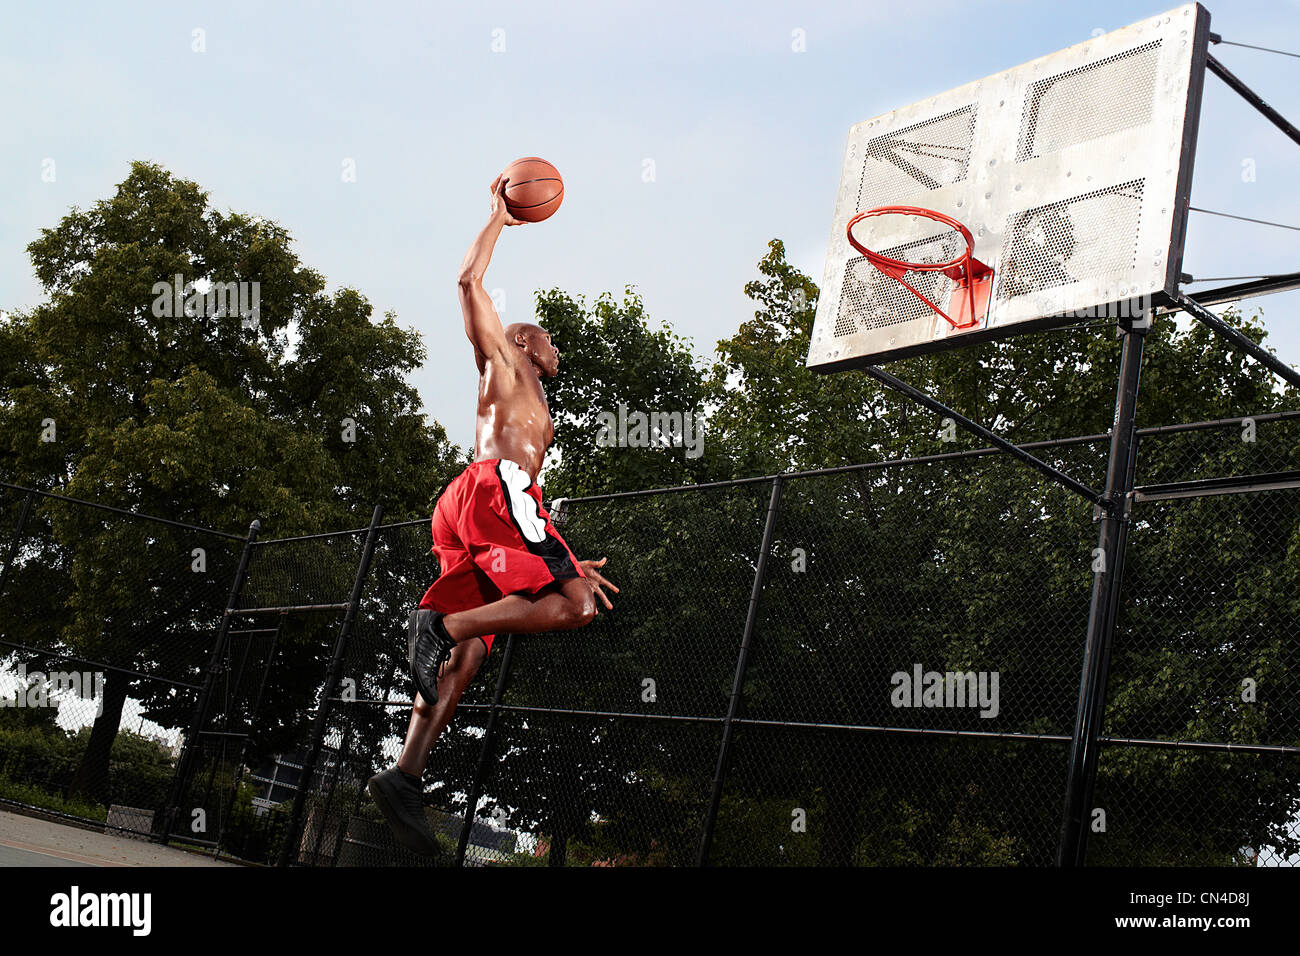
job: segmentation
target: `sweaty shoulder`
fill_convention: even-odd
[[[526,359],[522,361],[522,353],[517,349],[511,349],[498,358],[489,358],[485,363],[480,375],[480,396],[485,397],[494,396],[501,398],[514,393],[524,381]]]

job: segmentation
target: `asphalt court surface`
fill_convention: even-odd
[[[110,833],[99,832],[0,810],[0,867],[224,867],[238,865],[215,860],[203,855]]]

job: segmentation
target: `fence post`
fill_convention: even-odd
[[[507,634],[503,659],[487,721],[484,737],[468,796],[468,804],[462,829],[459,837],[455,861],[456,866],[463,867],[478,802],[481,793],[488,760],[494,741],[494,732],[496,719],[510,670],[515,635]]]
[[[783,490],[783,476],[777,475],[774,479],[762,536],[755,574],[726,717],[723,723],[723,730],[709,804],[703,822],[697,864],[700,868],[707,864],[719,805],[730,755],[734,721],[737,715],[758,613],[759,603],[765,582],[768,559]]]
[[[18,545],[22,538],[34,498],[34,492],[28,491],[21,510],[18,521],[13,531],[3,566],[0,569],[0,594],[3,593],[4,586],[15,556]]]
[[[308,752],[303,764],[283,845],[277,866],[288,866],[295,855],[295,848],[301,842],[302,816],[307,796],[327,731],[331,705],[341,674],[347,648],[373,554],[383,510],[380,504],[374,510],[345,614],[335,646],[332,660],[323,686]]]
[[[1104,496],[1107,506],[1101,509],[1098,545],[1104,564],[1094,577],[1075,723],[1072,735],[1061,832],[1056,861],[1059,867],[1083,866],[1086,856],[1089,809],[1095,788],[1100,732],[1104,712],[1109,661],[1118,615],[1119,583],[1122,577],[1135,466],[1136,433],[1135,414],[1145,335],[1152,315],[1149,309],[1137,320],[1119,320],[1122,350]]]
[[[180,804],[192,776],[195,751],[203,724],[207,717],[218,671],[225,648],[231,621],[246,581],[252,550],[261,527],[260,522],[255,519],[250,523],[249,530],[219,627],[198,699],[187,730],[163,816],[163,824],[158,842],[166,843],[171,835],[180,809]]]

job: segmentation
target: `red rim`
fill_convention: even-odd
[[[907,271],[941,272],[960,266],[967,266],[973,255],[973,237],[969,230],[959,221],[938,211],[912,206],[881,206],[856,215],[848,222],[847,233],[849,242],[876,267],[886,266]],[[946,262],[940,263],[915,263],[892,258],[868,249],[857,241],[852,232],[854,225],[865,218],[887,214],[906,215],[918,215],[938,221],[958,231],[966,242],[967,248],[964,254]]]
[[[975,317],[976,303],[974,279],[988,276],[991,271],[985,264],[973,258],[973,238],[970,232],[960,221],[937,211],[914,206],[882,206],[857,214],[849,221],[846,230],[849,242],[875,267],[897,281],[955,328],[968,328],[980,322]],[[886,256],[868,249],[857,241],[853,235],[853,225],[866,218],[886,214],[917,215],[938,221],[958,231],[966,241],[966,250],[964,254],[949,261],[940,263],[915,263]],[[958,294],[964,291],[969,305],[969,321],[960,324],[903,278],[908,271],[942,272],[955,281]]]

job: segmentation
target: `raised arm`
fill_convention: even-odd
[[[491,186],[492,200],[489,220],[469,248],[458,275],[458,289],[467,335],[474,347],[477,367],[482,374],[488,358],[504,358],[508,346],[501,321],[482,283],[482,279],[490,260],[497,239],[503,226],[523,224],[510,215],[505,204],[504,191],[509,179],[499,175]]]

